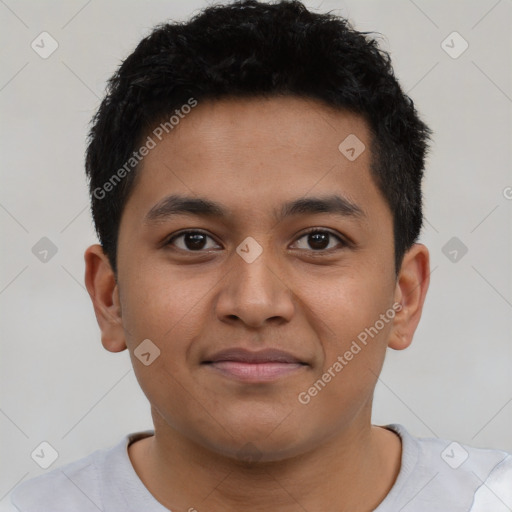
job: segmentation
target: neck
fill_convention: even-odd
[[[160,421],[155,421],[155,435],[130,445],[129,452],[135,470],[147,488],[160,503],[172,510],[221,512],[234,512],[242,509],[249,512],[277,509],[283,512],[301,511],[305,510],[368,511],[374,510],[389,492],[400,470],[401,444],[397,435],[385,429],[372,426],[368,417],[366,426],[355,424],[341,434],[333,437],[319,446],[293,458],[275,462],[245,463],[219,455],[192,442]]]

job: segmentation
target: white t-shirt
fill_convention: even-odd
[[[374,512],[512,512],[512,455],[502,451],[475,448],[435,438],[414,438],[402,425],[394,424],[385,427],[398,433],[402,441],[402,454],[401,467],[397,480],[387,496]],[[133,441],[154,434],[151,430],[126,435],[115,447],[97,451],[81,459],[34,478],[17,486],[11,494],[11,501],[18,512],[170,512],[149,493],[136,473],[129,458],[127,447]]]

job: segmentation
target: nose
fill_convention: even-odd
[[[262,327],[269,322],[277,324],[289,322],[293,315],[295,309],[292,292],[285,282],[285,279],[277,264],[264,255],[269,252],[264,250],[258,258],[250,263],[246,262],[237,254],[233,254],[233,267],[222,281],[222,287],[216,302],[216,314],[221,321],[231,323],[241,322],[252,328]]]

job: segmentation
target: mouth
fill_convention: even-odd
[[[247,382],[269,382],[295,373],[309,366],[309,365],[291,354],[279,350],[269,349],[256,352],[252,352],[244,349],[228,349],[214,354],[206,360],[202,362],[202,364],[226,377]]]

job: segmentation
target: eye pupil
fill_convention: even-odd
[[[184,236],[185,245],[186,245],[188,249],[202,249],[205,244],[206,236],[201,233],[186,233]]]
[[[329,242],[329,234],[324,232],[324,233],[321,232],[309,233],[309,245],[314,249],[318,250],[323,249],[328,246]]]

